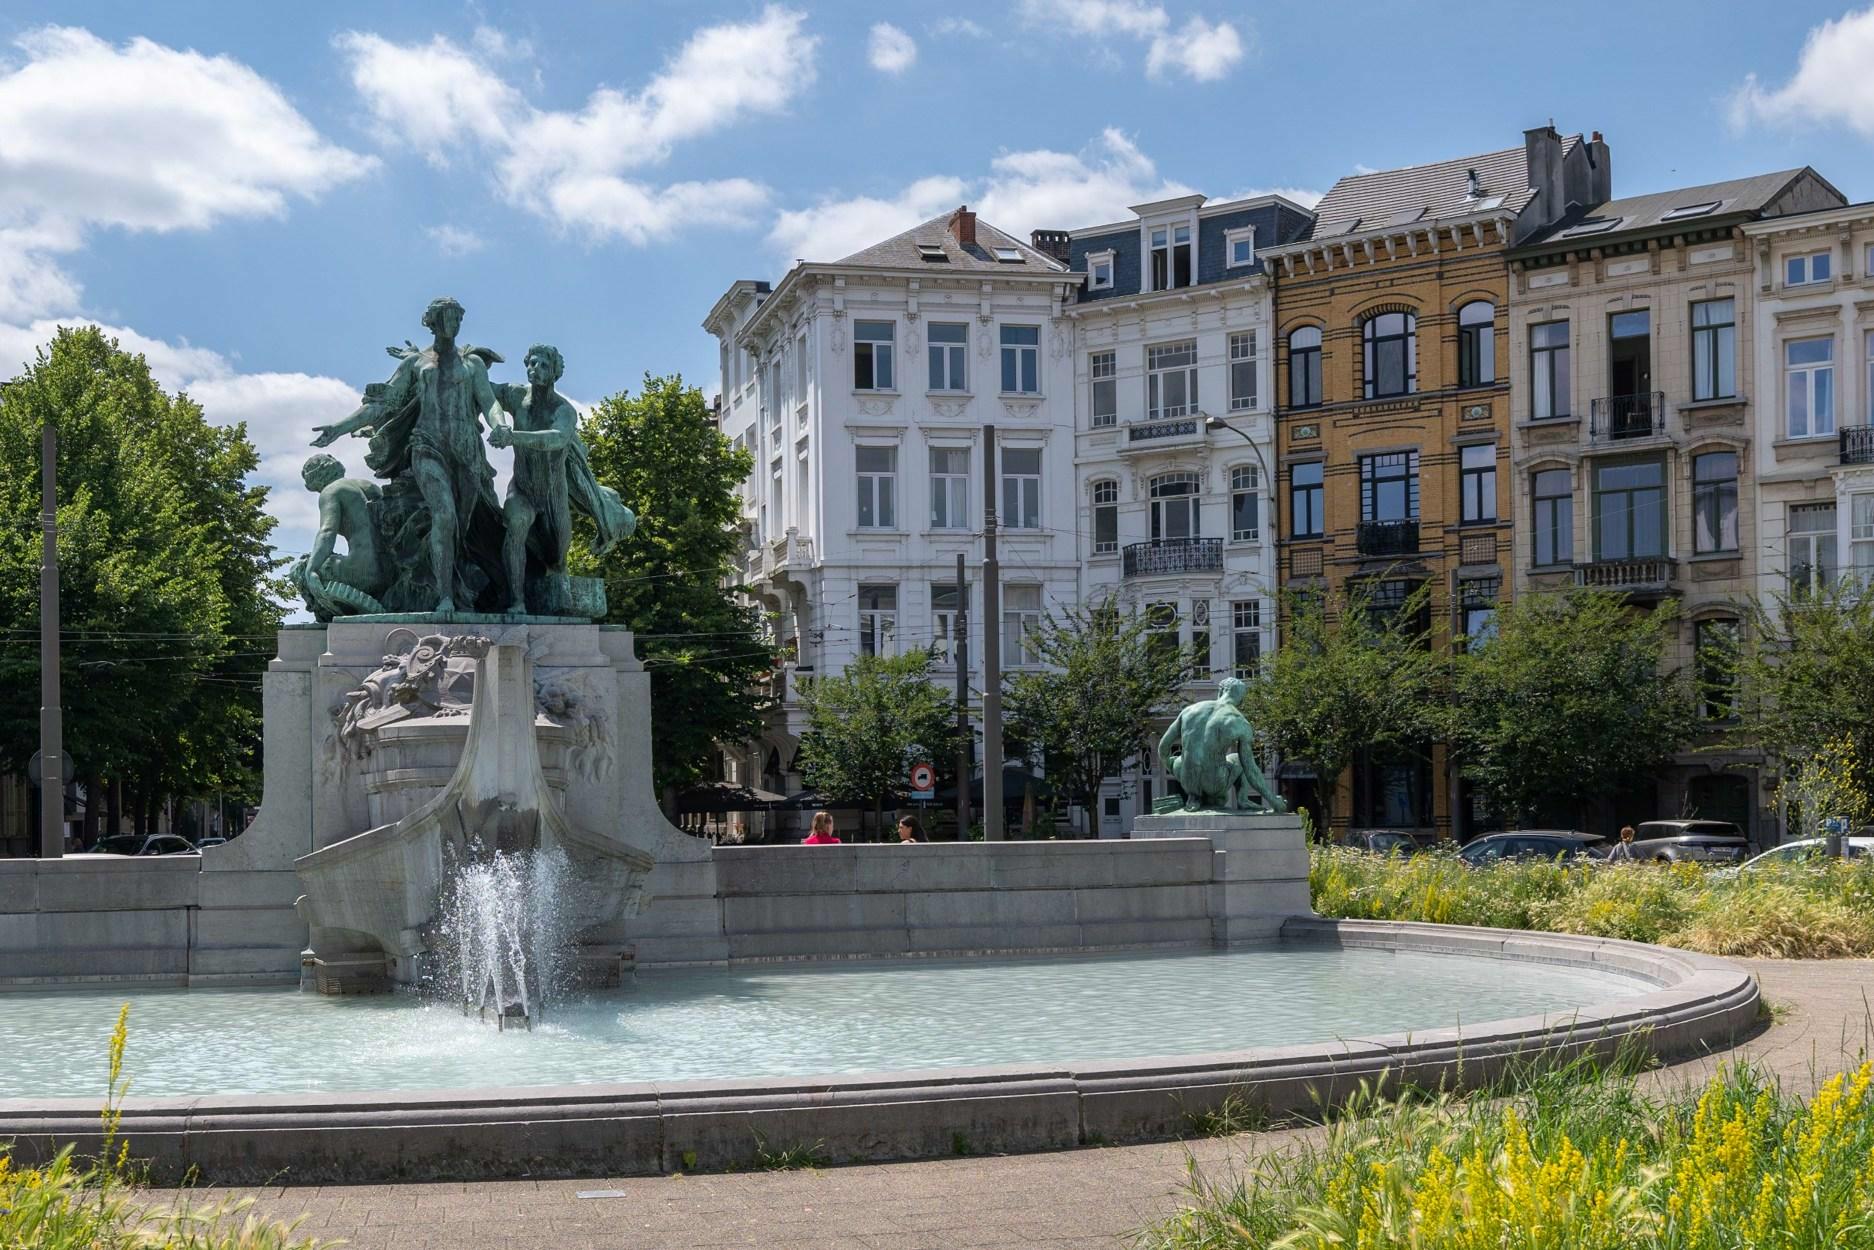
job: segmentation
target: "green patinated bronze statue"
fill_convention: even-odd
[[[346,477],[342,463],[330,454],[318,453],[305,460],[301,477],[307,489],[318,494],[319,522],[312,551],[293,566],[290,577],[306,597],[309,607],[328,616],[385,610],[376,596],[383,593],[390,580],[371,512],[383,493],[376,482]],[[336,554],[336,543],[341,538],[346,542],[346,554]]]
[[[1177,714],[1159,742],[1159,755],[1184,792],[1183,811],[1254,812],[1287,812],[1287,803],[1276,795],[1253,756],[1253,730],[1239,703],[1247,686],[1232,676],[1219,685],[1219,698],[1192,703]]]

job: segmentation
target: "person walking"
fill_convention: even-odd
[[[901,844],[929,842],[923,832],[918,819],[915,815],[906,815],[899,820],[897,825],[898,839]]]
[[[823,810],[815,813],[812,819],[810,834],[803,840],[802,845],[818,845],[839,844],[842,840],[834,834],[834,822],[830,813]]]
[[[1632,847],[1636,832],[1633,826],[1627,825],[1621,828],[1619,832],[1620,842],[1610,850],[1607,857],[1610,862],[1632,862],[1635,858]]]

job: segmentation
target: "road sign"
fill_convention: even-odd
[[[910,796],[912,800],[928,802],[935,798],[935,776],[933,767],[925,762],[913,766],[910,772]]]
[[[35,785],[41,784],[43,773],[43,752],[36,751],[30,758],[27,768],[29,781]],[[70,784],[74,777],[74,766],[70,754],[61,757],[63,783]]]

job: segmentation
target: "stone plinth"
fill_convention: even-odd
[[[1309,855],[1299,816],[1291,813],[1179,812],[1139,817],[1134,824],[1132,840],[1207,838],[1212,846],[1213,861],[1210,876],[1210,913],[1214,942],[1221,946],[1273,940],[1290,917],[1313,917],[1309,879]]]

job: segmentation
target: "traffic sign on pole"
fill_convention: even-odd
[[[933,767],[927,763],[920,763],[913,766],[910,772],[910,796],[913,801],[928,802],[935,799],[935,776]]]

